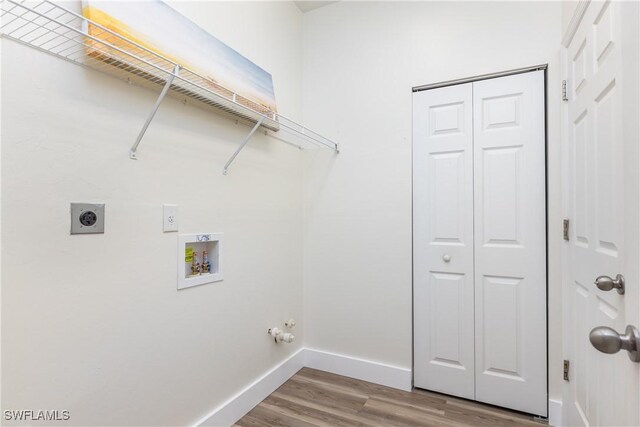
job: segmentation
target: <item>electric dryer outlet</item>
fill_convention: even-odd
[[[99,234],[104,233],[105,217],[105,204],[85,203],[71,203],[70,208],[70,234]]]

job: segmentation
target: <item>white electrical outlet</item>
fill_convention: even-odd
[[[164,204],[163,207],[163,232],[178,232],[178,205]]]

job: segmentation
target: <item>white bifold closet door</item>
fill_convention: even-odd
[[[545,416],[547,412],[546,269],[544,72],[537,71],[424,91],[414,94],[413,118],[414,228],[414,386]]]

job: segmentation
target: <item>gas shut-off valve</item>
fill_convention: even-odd
[[[277,327],[273,327],[268,330],[268,334],[272,337],[276,343],[284,342],[285,343],[293,343],[295,338],[293,334],[289,332],[285,332]],[[285,326],[289,329],[293,329],[296,323],[294,319],[290,319],[285,322]]]

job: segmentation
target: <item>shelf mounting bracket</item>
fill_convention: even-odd
[[[146,120],[142,128],[137,137],[135,142],[130,151],[129,157],[133,160],[137,160],[137,149],[147,129],[158,110],[161,103],[167,94],[175,77],[177,76],[179,72],[180,66],[176,64],[174,68],[173,73],[169,75],[161,92],[152,110]]]
[[[266,117],[260,117],[260,118],[252,129],[249,133],[244,139],[243,141],[230,158],[225,165],[223,169],[223,174],[227,176],[229,166],[230,166],[240,152],[247,144],[253,135],[263,123]]]

